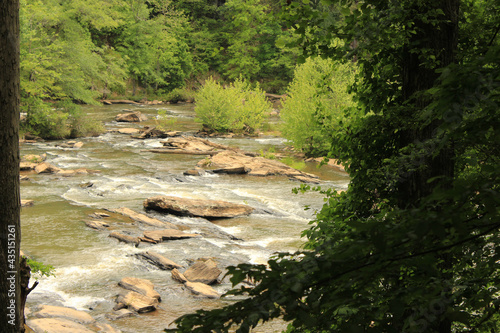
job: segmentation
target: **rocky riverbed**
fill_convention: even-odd
[[[303,182],[318,183],[323,187],[346,188],[348,176],[329,167],[316,168],[317,162],[306,162],[306,170],[296,171],[285,168],[275,160],[265,160],[259,152],[272,147],[278,151],[284,147],[284,139],[271,137],[241,138],[197,138],[195,134],[200,125],[194,122],[192,106],[163,106],[168,116],[176,120],[175,127],[163,134],[155,131],[158,106],[134,106],[132,112],[140,112],[141,123],[120,122],[114,117],[124,113],[124,106],[87,108],[88,113],[105,122],[109,132],[95,138],[86,138],[76,141],[25,142],[21,144],[22,155],[27,156],[21,166],[23,177],[21,194],[26,206],[22,211],[22,248],[30,257],[55,267],[55,276],[39,278],[40,285],[28,297],[29,319],[38,332],[53,332],[44,324],[63,325],[69,321],[76,325],[69,332],[107,332],[159,332],[180,315],[202,308],[218,307],[230,301],[219,297],[231,287],[224,274],[228,266],[244,262],[264,263],[275,251],[293,251],[301,246],[300,232],[306,228],[314,210],[320,208],[323,202],[320,194],[293,195],[291,190]],[[278,332],[282,324],[271,324],[262,328],[261,332]],[[204,148],[192,146],[194,142],[209,146]],[[83,313],[91,317],[84,319],[77,317]]]

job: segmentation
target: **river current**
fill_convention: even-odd
[[[94,174],[66,177],[50,174],[28,174],[30,180],[21,182],[21,198],[35,201],[33,206],[23,208],[21,213],[22,233],[22,251],[37,260],[55,267],[55,276],[38,278],[40,283],[28,298],[28,308],[33,309],[42,304],[61,305],[87,311],[97,320],[109,323],[123,332],[137,333],[160,332],[179,316],[201,308],[209,309],[223,305],[230,300],[210,300],[196,297],[171,278],[169,271],[163,271],[135,257],[135,253],[152,250],[186,267],[194,260],[204,257],[214,257],[221,267],[242,262],[263,263],[277,251],[296,251],[304,242],[300,235],[324,200],[319,193],[293,194],[292,189],[301,185],[284,177],[256,177],[241,175],[226,175],[184,176],[184,171],[191,169],[205,156],[157,154],[145,150],[162,146],[159,139],[138,140],[115,132],[108,132],[98,137],[78,139],[85,145],[77,149],[57,147],[62,141],[51,141],[21,144],[21,155],[47,153],[47,162],[63,169],[87,168],[101,171]],[[144,199],[157,195],[170,195],[188,198],[214,199],[247,204],[255,208],[255,212],[248,217],[211,221],[198,218],[176,217],[147,212],[151,216],[182,226],[186,231],[203,234],[202,238],[170,241],[154,245],[141,245],[137,248],[108,237],[109,232],[90,229],[85,224],[91,214],[121,207],[127,207],[141,213],[146,213],[142,206]],[[103,122],[108,130],[153,125],[159,109],[165,110],[168,117],[174,119],[173,129],[195,133],[201,126],[194,121],[193,105],[187,105],[131,106],[117,105],[97,107],[85,107],[85,111],[95,119]],[[159,310],[152,313],[110,321],[107,317],[114,305],[114,297],[120,292],[119,281],[126,275],[151,280],[162,297]],[[277,152],[285,147],[285,140],[277,137],[210,139],[216,142],[255,152],[273,147]],[[316,163],[310,163],[304,171],[318,175],[322,179],[321,186],[345,190],[349,180],[347,175],[325,166],[318,168]],[[152,119],[141,124],[117,123],[113,118],[124,109],[138,110]],[[117,214],[105,219],[115,231],[149,229]],[[268,325],[254,332],[280,332],[283,326],[282,322]],[[227,280],[214,288],[221,294],[231,287]]]

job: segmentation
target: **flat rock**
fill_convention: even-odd
[[[100,172],[99,170],[95,170],[84,168],[78,168],[80,169],[70,170],[60,170],[56,172],[57,175],[68,176],[83,175],[99,173]]]
[[[123,295],[119,295],[116,301],[118,304],[122,304],[138,313],[143,313],[155,311],[158,305],[158,300],[154,299],[155,298],[148,297],[134,291],[130,291]]]
[[[22,161],[20,163],[20,171],[28,171],[33,170],[37,167],[38,163]]]
[[[175,268],[181,268],[182,266],[163,256],[155,252],[151,251],[136,254],[137,257],[144,259],[163,270],[171,270]]]
[[[143,204],[146,209],[152,209],[163,212],[181,216],[212,218],[229,218],[248,215],[254,210],[252,207],[246,205],[214,200],[188,199],[170,196],[157,196],[146,199]]]
[[[109,237],[118,239],[120,241],[127,243],[132,243],[138,245],[140,241],[141,240],[137,237],[126,235],[116,232],[111,232],[113,233],[110,233]]]
[[[109,228],[110,225],[104,222],[100,221],[86,221],[85,223],[88,227],[99,230],[104,230],[108,228]]]
[[[125,277],[117,284],[125,289],[133,291],[143,295],[158,300],[156,301],[161,301],[161,298],[158,292],[154,290],[154,286],[152,282],[148,280],[132,277]]]
[[[21,200],[21,207],[29,207],[34,205],[34,201],[32,200]]]
[[[140,132],[140,130],[136,128],[121,128],[123,129],[119,129],[117,132],[121,134],[129,134],[127,135],[135,134],[139,132]]]
[[[27,324],[35,333],[95,333],[95,331],[88,329],[84,325],[71,321],[67,319],[57,318],[39,318],[35,319],[27,320]]]
[[[130,317],[134,315],[134,312],[131,311],[127,309],[123,308],[113,312],[106,315],[109,319],[113,320],[117,320],[123,318]]]
[[[187,176],[201,176],[205,174],[206,173],[204,169],[200,168],[194,168],[196,169],[191,169],[184,172],[183,174]]]
[[[98,333],[121,333],[122,331],[115,328],[114,328],[108,324],[102,323],[96,323],[92,326],[95,326],[97,330]]]
[[[144,238],[148,239],[156,243],[158,243],[167,240],[172,240],[189,238],[198,237],[201,235],[197,234],[192,234],[186,233],[176,229],[165,229],[161,230],[156,230],[144,231]]]
[[[119,114],[114,118],[118,122],[140,122],[145,121],[147,120],[147,116],[143,115],[141,112],[137,111],[133,112],[131,112],[120,114]]]
[[[42,305],[39,311],[33,314],[36,318],[53,318],[55,317],[60,318],[64,318],[76,322],[83,324],[87,324],[95,322],[94,318],[87,313],[86,312],[73,309],[65,307],[46,305]]]
[[[198,282],[191,282],[189,281],[184,284],[190,291],[196,295],[214,299],[219,298],[220,296],[218,292],[208,285]]]
[[[191,266],[184,272],[184,277],[188,280],[192,282],[199,282],[210,285],[218,282],[218,278],[222,272],[217,266],[217,263],[211,259],[206,260],[200,260],[196,262]]]
[[[313,183],[319,183],[319,180],[317,176],[294,169],[279,161],[265,158],[260,156],[254,156],[231,150],[227,150],[211,156],[209,160],[203,160],[198,163],[198,166],[210,168],[214,173],[226,173],[230,174],[239,173],[245,173],[254,176],[269,176],[282,175],[302,182]]]
[[[68,142],[57,144],[56,145],[57,147],[66,148],[80,148],[84,145],[83,142],[69,141]]]
[[[174,136],[169,138],[166,140],[160,142],[163,143],[164,147],[163,149],[151,149],[147,151],[158,153],[184,154],[199,155],[212,155],[216,154],[221,151],[228,149],[233,149],[231,147],[215,143],[208,140],[197,137],[191,136]]]
[[[46,154],[38,155],[33,154],[29,154],[27,155],[23,155],[21,158],[21,162],[29,162],[37,164],[42,162],[46,160],[47,155]]]
[[[132,220],[140,222],[149,225],[157,227],[161,227],[163,228],[167,227],[171,229],[178,229],[176,228],[178,227],[173,224],[168,222],[164,222],[154,218],[149,217],[143,214],[138,213],[130,209],[125,207],[120,207],[122,208],[115,209],[114,212],[130,217]]]
[[[38,164],[34,169],[36,173],[40,174],[41,173],[56,173],[60,171],[61,171],[61,169],[50,164],[46,162],[45,162]]]

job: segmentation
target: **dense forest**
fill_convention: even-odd
[[[125,96],[137,100],[148,97],[168,98],[168,94],[177,89],[198,87],[201,79],[212,76],[225,80],[233,80],[240,77],[260,84],[263,89],[269,92],[282,93],[291,79],[298,52],[285,46],[292,37],[292,32],[284,27],[276,17],[279,7],[274,1],[249,0],[210,1],[192,0],[158,0],[74,1],[42,0],[36,1],[21,1],[21,59],[22,95],[24,102],[34,98],[47,99],[70,99],[74,101],[93,104],[96,98],[106,98],[115,95]]]

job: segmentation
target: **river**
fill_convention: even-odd
[[[227,300],[210,300],[198,298],[171,279],[169,271],[162,271],[132,255],[149,248],[186,267],[193,260],[203,257],[213,257],[223,266],[241,262],[264,263],[275,251],[295,251],[304,243],[299,234],[306,228],[315,211],[321,207],[324,197],[314,192],[295,195],[291,190],[301,184],[282,177],[255,177],[240,175],[228,175],[184,176],[183,172],[194,167],[204,156],[156,154],[143,150],[162,146],[159,139],[138,140],[122,134],[109,132],[97,137],[78,139],[85,144],[76,150],[56,146],[62,141],[51,141],[21,144],[21,155],[47,153],[47,162],[64,169],[84,168],[101,170],[96,174],[65,177],[48,174],[29,174],[30,180],[21,183],[21,195],[23,199],[34,200],[34,206],[23,208],[21,213],[22,233],[22,250],[36,260],[55,267],[55,276],[39,278],[40,285],[28,296],[28,308],[34,309],[41,304],[63,305],[86,311],[100,321],[107,322],[124,332],[137,333],[160,332],[179,316],[199,308],[207,309],[223,305]],[[142,245],[137,248],[108,237],[109,232],[90,229],[84,223],[92,213],[125,206],[143,214],[142,200],[155,195],[171,195],[189,198],[215,199],[247,204],[256,208],[256,212],[247,217],[208,222],[202,219],[165,216],[155,212],[149,215],[184,226],[188,231],[209,235],[202,238],[171,241],[153,245]],[[97,107],[85,107],[85,111],[94,118],[103,122],[108,130],[126,127],[141,127],[145,124],[153,124],[159,108],[165,110],[168,117],[175,120],[173,126],[177,130],[195,133],[201,126],[194,121],[193,104],[156,106],[129,106],[117,105]],[[144,278],[153,282],[162,299],[159,310],[152,313],[111,321],[106,316],[114,305],[113,298],[121,291],[117,284],[125,276]],[[278,152],[285,147],[285,140],[275,137],[212,139],[217,142],[255,152],[272,147]],[[349,180],[347,175],[324,166],[319,169],[311,162],[304,171],[316,174],[322,179],[322,186],[345,189]],[[113,118],[125,108],[141,111],[153,120],[141,124],[117,123]],[[139,228],[121,215],[113,215],[108,220],[115,231]],[[254,332],[279,332],[282,324],[266,326]],[[230,285],[225,281],[214,288],[221,293],[229,289]],[[229,233],[242,240],[231,240]]]

